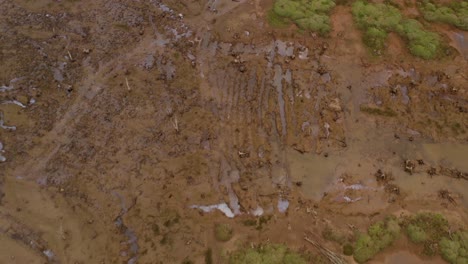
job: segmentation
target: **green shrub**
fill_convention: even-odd
[[[363,38],[364,43],[374,52],[378,54],[384,49],[388,32],[395,32],[407,40],[410,52],[416,56],[425,59],[432,59],[436,57],[441,47],[439,36],[435,33],[424,30],[423,26],[418,21],[411,19],[404,19],[400,11],[395,7],[389,4],[378,3],[376,4],[358,0],[352,5],[352,13],[355,21],[359,28],[365,31]]]
[[[439,244],[442,257],[450,263],[455,264],[468,264],[468,231],[458,231],[452,235],[452,240],[445,237],[441,239]]]
[[[362,29],[367,29],[370,27],[378,28],[384,31],[389,31],[396,27],[402,19],[402,15],[398,9],[390,5],[384,4],[373,4],[360,0],[353,3],[352,8],[352,13],[355,21],[358,26]]]
[[[440,47],[440,43],[438,35],[432,32],[425,31],[422,26],[418,21],[412,19],[408,19],[403,21],[396,27],[396,32],[407,39],[409,43],[409,48],[411,53],[416,56],[426,59],[432,59],[436,56],[438,51]]]
[[[373,49],[374,52],[378,52],[384,49],[385,45],[385,41],[387,38],[387,32],[381,29],[374,27],[369,27],[364,35],[363,39],[366,45]]]
[[[427,21],[444,23],[452,25],[464,30],[468,30],[468,1],[455,1],[451,4],[446,6],[442,5],[435,4],[427,0],[425,0],[419,5],[419,9]]]
[[[421,243],[427,241],[428,238],[426,233],[421,227],[411,224],[409,224],[406,230],[409,237],[412,242],[417,243]]]
[[[433,255],[437,253],[437,249],[433,245],[437,244],[441,238],[447,236],[449,227],[448,222],[443,216],[439,214],[429,213],[420,213],[406,220],[406,232],[411,241],[417,243],[422,243],[424,246],[424,253],[428,255]]]
[[[215,236],[218,241],[220,241],[224,242],[228,241],[232,238],[233,232],[233,231],[232,227],[228,224],[217,224],[215,227]]]
[[[292,21],[301,29],[314,31],[323,34],[327,34],[331,29],[329,15],[329,13],[335,5],[334,0],[276,0],[273,9],[274,14],[269,15],[269,20],[277,21],[280,18],[286,18]]]
[[[229,264],[243,264],[247,263],[258,264],[304,264],[309,263],[300,254],[290,251],[285,245],[279,244],[270,244],[266,245],[253,248],[242,249],[232,253],[229,257]]]
[[[400,233],[400,227],[398,221],[394,218],[388,218],[384,221],[381,221],[374,224],[369,227],[367,234],[362,234],[359,236],[354,248],[354,253],[353,258],[359,263],[363,263],[371,259],[376,254],[392,244],[398,237]]]
[[[274,11],[273,9],[270,9],[267,14],[267,19],[270,25],[274,27],[285,27],[287,24],[288,26],[288,21],[287,21],[282,17],[275,12]]]

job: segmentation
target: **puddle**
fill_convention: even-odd
[[[425,171],[411,175],[400,170],[398,173],[394,173],[395,183],[400,187],[402,191],[408,194],[408,199],[418,199],[422,197],[432,196],[435,200],[439,191],[443,188],[451,192],[461,195],[460,199],[463,205],[468,207],[468,198],[465,194],[468,187],[468,181],[461,179],[457,179],[442,175],[437,175],[430,177]],[[438,144],[422,144],[419,149],[408,153],[409,157],[422,158],[428,164],[436,166],[441,165],[448,168],[455,168],[464,172],[468,172],[468,165],[465,160],[468,154],[468,145],[448,143],[440,143]]]
[[[443,143],[445,144],[423,144],[422,147],[425,159],[433,163],[438,163],[447,167],[452,167],[468,173],[468,164],[467,160],[468,154],[468,144]]]
[[[4,85],[0,86],[0,92],[4,92],[9,91],[14,89],[14,84],[26,78],[24,77],[18,77],[16,78],[15,78],[11,80],[10,81],[8,86]]]
[[[213,212],[211,211],[217,210],[221,211],[223,214],[229,218],[234,218],[235,215],[226,203],[222,203],[218,204],[205,206],[199,205],[194,205],[190,206],[190,208],[195,209],[199,209],[206,213]]]
[[[406,71],[407,70],[401,69],[396,72],[401,75],[403,77],[409,77],[414,83],[418,83],[421,79],[421,74],[414,69],[415,68],[410,68],[410,69]]]
[[[227,208],[224,207],[224,203],[217,205],[212,205],[209,210],[218,209],[223,211],[226,215],[226,216],[230,217],[231,213],[234,215],[240,215],[240,207],[239,200],[237,196],[232,187],[232,184],[237,183],[240,178],[240,172],[236,169],[234,165],[230,165],[224,157],[221,161],[220,166],[219,184],[224,185],[228,191],[229,203],[230,208],[226,206]]]
[[[282,129],[282,133],[281,133],[283,136],[286,135],[286,122],[285,105],[285,101],[283,97],[283,90],[282,81],[284,77],[282,71],[282,69],[280,65],[275,65],[275,72],[273,82],[274,87],[276,87],[276,90],[278,94],[278,103],[280,112],[280,116]]]
[[[124,197],[115,191],[112,191],[112,194],[118,199],[120,203],[121,211],[120,215],[116,218],[115,223],[116,227],[120,229],[123,234],[127,239],[126,243],[129,245],[129,253],[125,250],[120,252],[120,255],[124,257],[129,257],[127,264],[133,264],[137,263],[138,259],[138,250],[139,252],[138,237],[134,231],[124,224],[122,217],[127,213],[129,208],[126,205]]]
[[[289,57],[293,55],[294,53],[294,46],[290,45],[287,44],[287,43],[280,40],[276,40],[275,43],[275,45],[278,51],[278,54],[284,57]]]
[[[316,201],[321,199],[328,186],[332,183],[338,163],[338,158],[330,157],[326,158],[322,156],[314,154],[302,154],[294,150],[290,149],[287,152],[290,169],[290,174],[293,181],[302,183],[300,190],[305,197]]]
[[[26,106],[20,102],[16,100],[7,100],[9,101],[4,101],[0,104],[13,104],[18,106],[22,108],[26,108]]]
[[[400,90],[402,94],[402,101],[404,104],[408,104],[410,101],[410,99],[408,95],[408,90],[407,86],[403,85],[398,87],[400,88]]]
[[[0,162],[4,162],[6,161],[6,157],[4,157],[1,153],[4,153],[3,147],[3,143],[1,141],[0,143]]]
[[[60,82],[64,81],[63,70],[64,72],[65,66],[68,64],[65,62],[61,63],[60,62],[58,67],[53,69],[53,75],[54,79],[58,82]]]
[[[452,32],[451,37],[452,38],[456,48],[462,55],[465,59],[468,59],[468,42],[466,41],[468,34],[465,32]]]
[[[281,198],[279,198],[277,206],[279,212],[281,213],[285,213],[287,210],[289,206],[289,201],[285,199]]]

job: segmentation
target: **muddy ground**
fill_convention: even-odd
[[[265,16],[273,1],[257,1],[85,0],[0,0],[0,161],[0,263],[181,263],[189,260],[195,263],[205,263],[207,249],[212,251],[214,263],[222,263],[229,252],[244,244],[272,242],[286,243],[292,248],[314,252],[314,248],[303,240],[304,233],[313,234],[331,250],[341,251],[340,246],[320,237],[323,229],[329,227],[344,233],[350,233],[386,216],[428,211],[442,212],[457,229],[468,227],[468,154],[467,33],[437,24],[454,49],[453,54],[435,61],[425,61],[411,57],[399,37],[390,36],[389,53],[374,58],[361,42],[361,34],[353,25],[349,6],[340,5],[332,12],[333,32],[325,38],[312,33],[301,33],[293,26],[279,29],[268,26]],[[429,259],[418,255],[418,249],[402,242],[378,255],[374,263],[412,263],[443,262],[439,257]],[[234,228],[234,237],[226,244],[215,240],[213,228],[217,223],[230,223]],[[440,190],[447,190],[453,199],[440,198]],[[221,208],[206,212],[212,204]]]

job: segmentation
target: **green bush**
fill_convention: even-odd
[[[454,1],[452,4],[444,6],[435,4],[427,0],[424,0],[419,6],[419,8],[424,17],[427,21],[444,23],[452,25],[464,30],[468,30],[468,1]]]
[[[359,28],[365,31],[363,38],[364,43],[372,49],[372,51],[379,54],[384,48],[388,32],[395,32],[407,40],[410,52],[416,56],[425,59],[431,59],[435,58],[439,51],[441,46],[439,36],[435,33],[424,30],[423,26],[418,21],[411,19],[404,19],[400,11],[395,7],[389,4],[380,3],[376,4],[358,0],[352,5],[352,13],[355,21]]]
[[[424,59],[432,59],[436,56],[438,51],[440,47],[440,43],[438,35],[432,32],[425,31],[422,25],[417,21],[412,19],[408,19],[403,21],[395,28],[396,32],[407,39],[409,43],[409,48],[411,53],[416,56],[420,57]]]
[[[359,263],[363,263],[371,259],[376,254],[392,244],[398,237],[400,233],[400,227],[398,221],[394,218],[388,218],[384,221],[381,221],[374,224],[369,227],[367,234],[361,234],[358,238],[354,247],[354,253],[353,258]]]
[[[385,45],[385,41],[387,38],[387,32],[384,30],[374,27],[369,27],[363,37],[365,44],[371,48],[376,52],[377,52],[384,49]]]
[[[406,220],[406,232],[410,240],[415,243],[422,243],[424,246],[424,253],[428,255],[433,255],[437,253],[436,249],[433,245],[437,244],[441,238],[447,236],[449,227],[448,222],[443,216],[439,214],[429,213],[420,213]]]
[[[267,245],[261,246],[253,248],[242,249],[232,253],[229,257],[229,263],[232,264],[293,264],[307,264],[308,262],[300,254],[293,252],[284,245],[280,244],[269,244]]]
[[[442,257],[450,263],[455,264],[468,264],[468,231],[458,231],[452,235],[452,240],[445,237],[441,239],[439,244]]]
[[[267,14],[267,19],[270,25],[274,27],[285,27],[287,24],[288,26],[288,21],[287,21],[282,17],[277,14],[273,9],[270,9]]]
[[[421,227],[411,224],[409,224],[406,230],[409,237],[412,242],[417,243],[421,243],[427,241],[428,238],[426,233]]]
[[[329,15],[329,13],[335,5],[334,0],[276,0],[273,9],[274,14],[269,15],[269,20],[278,21],[276,17],[289,19],[297,25],[301,29],[314,31],[323,34],[327,34],[331,29]]]
[[[353,3],[352,8],[352,13],[355,21],[359,28],[367,30],[370,26],[385,31],[390,31],[398,25],[402,19],[402,15],[398,9],[390,5],[380,3],[378,4],[373,4],[360,0]]]

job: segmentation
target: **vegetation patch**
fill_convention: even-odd
[[[284,27],[288,25],[290,23],[283,17],[282,17],[276,13],[273,9],[270,9],[267,14],[267,19],[270,25],[274,27]]]
[[[336,4],[333,0],[276,0],[272,12],[274,13],[268,15],[268,19],[273,26],[277,25],[281,25],[281,21],[277,18],[280,18],[291,21],[297,25],[300,29],[314,31],[324,35],[330,32],[331,28],[329,14],[330,12]]]
[[[269,244],[251,248],[242,249],[232,253],[229,257],[229,264],[243,264],[247,263],[264,264],[305,264],[309,263],[307,259],[298,253],[292,251],[283,244]]]
[[[405,220],[406,232],[409,238],[412,242],[424,245],[424,250],[423,252],[427,255],[434,255],[438,253],[436,245],[442,237],[448,236],[448,232],[449,228],[448,222],[443,216],[439,214],[429,213],[420,213],[416,215]]]
[[[371,259],[376,254],[392,244],[399,236],[400,232],[400,227],[397,219],[392,217],[388,217],[385,221],[381,221],[374,224],[370,226],[367,233],[359,235],[354,247],[354,252],[353,256],[355,260],[359,263],[363,263]]]
[[[413,19],[408,19],[404,18],[399,9],[389,4],[379,3],[370,3],[359,0],[352,4],[352,12],[355,22],[360,29],[364,31],[363,38],[364,43],[370,48],[374,54],[381,54],[385,47],[388,32],[395,32],[405,39],[408,43],[409,49],[412,54],[423,59],[433,59],[440,52],[441,46],[441,42],[439,36],[435,33],[425,30],[421,23]]]
[[[419,9],[423,15],[425,20],[433,22],[439,22],[449,24],[459,28],[463,30],[468,30],[468,1],[454,1],[448,5],[440,5],[428,0],[420,1]]]
[[[434,255],[439,254],[448,262],[454,264],[468,264],[468,231],[460,230],[454,232],[450,232],[449,223],[441,214],[433,213],[419,213],[415,215],[401,218],[389,217],[384,220],[371,225],[368,229],[367,233],[359,234],[354,245],[346,244],[342,247],[344,255],[353,255],[354,259],[359,263],[364,263],[371,259],[378,253],[384,249],[392,245],[394,241],[398,239],[402,227],[409,239],[409,240],[424,247],[423,253],[427,255]]]
[[[452,234],[452,240],[446,237],[442,238],[439,245],[442,257],[450,263],[456,264],[461,263],[465,264],[468,263],[468,231],[459,231]]]

